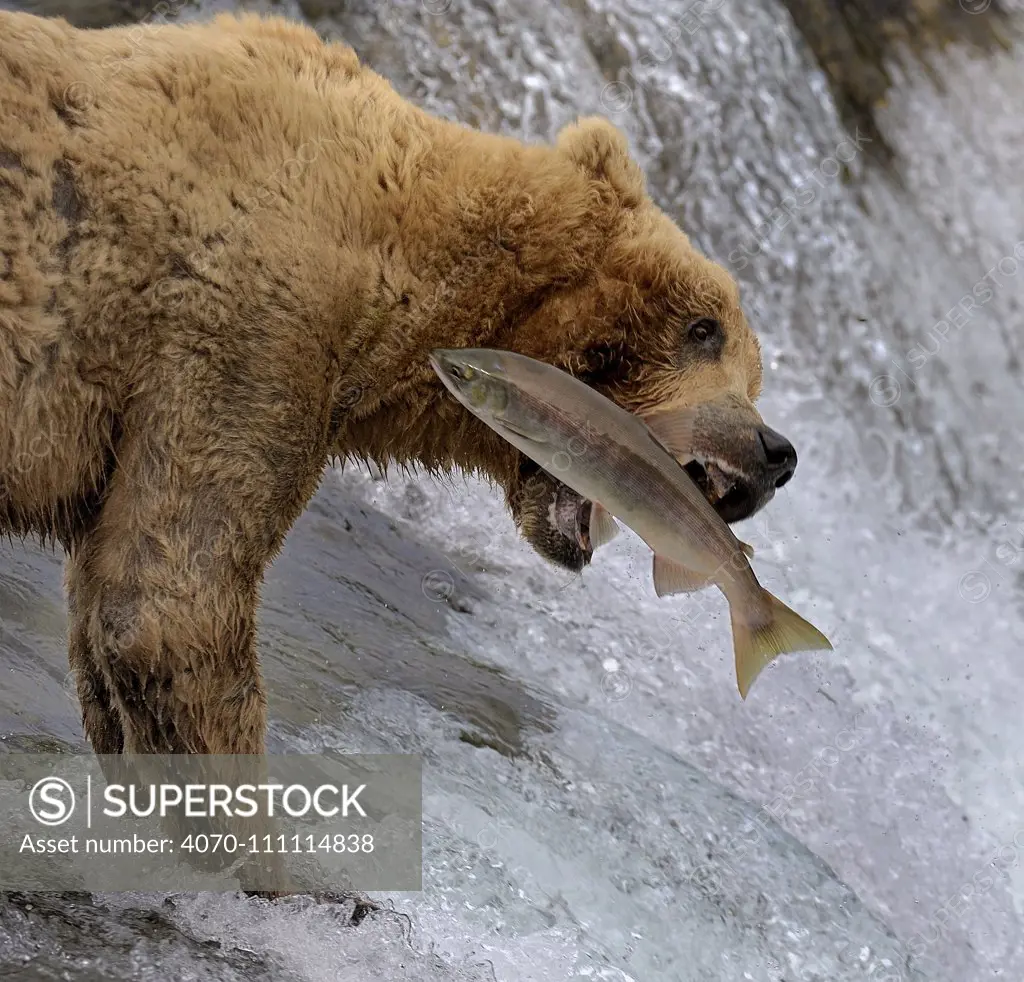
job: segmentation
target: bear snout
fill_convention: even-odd
[[[776,491],[791,480],[796,468],[797,456],[795,448],[785,437],[765,425],[733,431],[728,441],[716,441],[715,447],[706,449],[699,457],[684,467],[726,523],[738,522],[750,517],[770,502]]]
[[[797,454],[793,445],[781,434],[766,426],[762,426],[758,431],[758,435],[765,457],[765,466],[769,481],[773,482],[774,489],[778,489],[784,486],[792,477],[795,471],[797,463]]]

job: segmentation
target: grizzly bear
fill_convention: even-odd
[[[706,403],[720,410],[687,468],[727,522],[755,513],[794,472],[793,446],[764,425],[753,405],[761,386],[760,352],[730,275],[703,256],[650,199],[622,134],[596,117],[565,126],[552,146],[531,145],[431,117],[401,97],[347,48],[283,19],[221,17],[211,23],[86,30],[25,14],[0,12],[0,533],[58,541],[66,552],[70,655],[88,737],[96,753],[258,753],[263,751],[266,699],[256,655],[255,619],[262,576],[333,458],[420,465],[433,472],[479,472],[501,485],[520,531],[544,558],[576,571],[589,562],[588,505],[476,420],[448,395],[427,360],[434,347],[501,347],[552,362],[637,413]]]

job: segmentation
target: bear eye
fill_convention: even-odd
[[[721,330],[719,322],[712,318],[701,318],[691,323],[688,329],[688,335],[690,339],[702,345],[714,340],[719,336]]]

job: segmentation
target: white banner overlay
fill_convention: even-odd
[[[19,753],[0,755],[0,890],[245,890],[270,893],[299,891],[420,890],[422,883],[422,761],[415,755],[160,756],[109,756]]]

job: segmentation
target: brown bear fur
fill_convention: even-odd
[[[607,122],[590,118],[564,129],[555,146],[533,146],[432,118],[401,97],[343,46],[323,43],[312,30],[277,19],[222,17],[209,24],[83,31],[21,13],[0,14],[0,533],[56,539],[67,550],[71,664],[76,673],[87,733],[96,751],[251,753],[263,750],[266,702],[255,651],[255,615],[263,572],[334,456],[480,472],[501,484],[525,536],[547,557],[577,569],[588,559],[579,545],[555,533],[547,517],[557,485],[448,397],[425,357],[434,347],[484,346],[515,349],[571,370],[634,411],[689,405],[728,395],[751,408],[762,382],[759,347],[740,310],[737,287],[650,200],[621,135]],[[686,326],[702,316],[719,320],[725,341],[713,356],[688,347]]]

